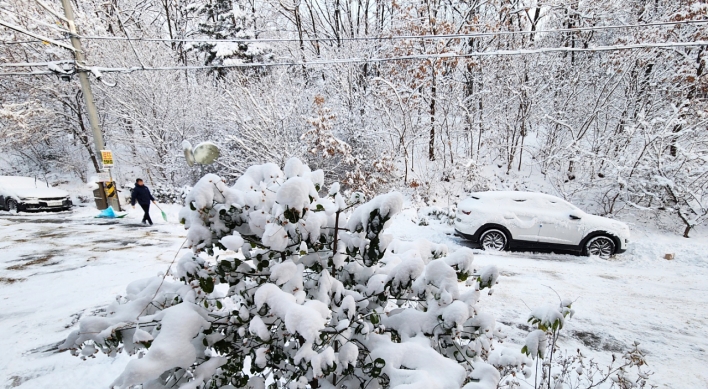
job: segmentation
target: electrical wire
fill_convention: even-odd
[[[355,63],[369,63],[414,60],[433,59],[450,59],[495,56],[513,56],[537,54],[581,52],[589,52],[593,53],[600,52],[619,51],[652,48],[668,48],[708,46],[708,41],[693,41],[686,42],[643,43],[639,44],[604,46],[588,48],[555,47],[532,49],[508,50],[502,50],[482,52],[474,52],[462,54],[447,53],[435,54],[423,54],[393,57],[371,58],[352,58],[291,62],[282,62],[246,63],[222,65],[203,65],[160,67],[128,67],[118,68],[95,66],[76,66],[80,71],[96,71],[102,73],[116,72],[121,73],[131,73],[137,71],[174,71],[220,69],[237,68],[321,65]],[[49,65],[49,63],[13,64],[0,64],[0,67],[27,67]],[[17,75],[58,74],[51,72],[44,72],[16,73],[0,73],[0,76]],[[60,61],[64,63],[73,61]]]
[[[208,43],[218,42],[246,43],[251,42],[264,43],[287,42],[353,41],[367,41],[398,40],[421,39],[425,40],[475,38],[511,35],[521,35],[594,31],[598,31],[631,28],[658,27],[662,26],[683,25],[704,24],[708,23],[708,19],[703,20],[692,20],[648,23],[629,25],[616,25],[589,27],[526,31],[503,31],[457,34],[423,35],[406,35],[371,37],[342,37],[302,38],[274,38],[252,39],[227,39],[155,38],[132,38],[109,36],[77,36],[81,39],[92,40],[127,41],[158,42]]]
[[[45,37],[39,34],[27,30],[20,26],[14,25],[10,23],[0,20],[0,26],[3,26],[9,29],[32,37],[55,45],[69,50],[73,52],[76,50],[73,47],[57,41],[50,38]]]
[[[81,39],[117,41],[144,42],[172,42],[195,43],[215,43],[222,42],[241,43],[256,42],[261,43],[294,42],[349,41],[361,41],[404,40],[417,39],[426,40],[475,38],[514,35],[522,35],[556,33],[611,30],[627,28],[636,28],[704,24],[708,23],[708,19],[704,20],[693,20],[649,23],[629,25],[618,25],[572,28],[529,31],[503,31],[460,34],[422,35],[406,35],[371,37],[345,37],[337,39],[333,37],[311,38],[275,38],[253,39],[196,39],[138,38],[107,36],[76,36]],[[34,40],[32,41],[0,41],[3,44],[46,43],[42,40]],[[59,37],[52,40],[66,40],[68,37]]]
[[[41,43],[44,41],[38,40],[30,40],[28,41],[0,41],[0,44],[8,44],[6,45],[13,44],[17,44],[36,43]]]
[[[432,59],[449,59],[492,56],[512,56],[534,54],[573,52],[599,52],[628,50],[650,48],[678,47],[701,46],[708,45],[708,41],[696,41],[690,42],[645,43],[641,44],[606,46],[600,46],[586,49],[582,48],[562,47],[513,50],[504,50],[484,52],[476,52],[461,54],[446,53],[438,54],[424,54],[392,57],[374,58],[353,58],[322,60],[317,60],[306,62],[245,63],[224,65],[201,65],[166,67],[142,67],[120,68],[90,67],[88,69],[96,69],[101,72],[124,72],[129,73],[135,71],[195,70],[230,68],[294,66],[320,65],[354,63],[364,63]]]
[[[37,72],[6,72],[0,73],[0,76],[29,76],[48,75],[56,75],[58,74],[50,71],[39,71]]]
[[[22,17],[26,18],[36,23],[53,30],[63,33],[69,33],[69,30],[63,28],[59,25],[55,24],[52,24],[39,20],[27,15],[22,15]],[[4,12],[10,15],[15,17],[19,17],[20,15],[7,9],[0,7],[0,12]]]
[[[62,60],[58,61],[45,62],[29,63],[0,63],[0,67],[36,67],[43,66],[45,67],[51,64],[61,64],[65,63],[72,64],[76,61],[73,60]]]

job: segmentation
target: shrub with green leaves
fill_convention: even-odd
[[[549,304],[532,310],[527,321],[535,328],[527,336],[521,351],[536,361],[534,372],[530,370],[531,362],[525,369],[525,375],[534,377],[533,386],[530,381],[524,382],[525,386],[536,389],[615,388],[619,389],[642,388],[656,388],[648,382],[651,373],[642,369],[646,366],[645,356],[636,343],[618,358],[612,354],[612,362],[608,365],[603,365],[586,355],[579,349],[574,353],[569,353],[558,346],[558,340],[567,320],[573,316],[572,300],[562,299],[558,305]],[[499,388],[520,388],[521,383],[510,370],[502,368],[509,371]]]
[[[143,384],[142,388],[334,388],[438,388],[495,389],[500,379],[499,366],[486,363],[492,352],[497,333],[494,317],[479,310],[480,290],[497,283],[498,271],[493,267],[475,271],[471,249],[463,248],[449,254],[447,247],[422,240],[410,242],[395,241],[384,231],[402,207],[404,198],[397,192],[380,195],[367,202],[357,192],[345,200],[336,182],[325,189],[322,171],[312,171],[296,159],[289,160],[283,169],[273,163],[251,167],[230,187],[217,175],[207,174],[192,188],[180,217],[188,230],[186,244],[191,250],[174,264],[168,277],[154,277],[132,283],[125,294],[98,316],[86,317],[61,347],[86,358],[100,352],[112,355],[121,352],[138,355],[112,385],[122,389]],[[496,358],[508,368],[522,370],[526,359],[516,348],[516,358]]]

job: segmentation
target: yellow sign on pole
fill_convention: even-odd
[[[102,164],[104,168],[107,167],[111,167],[114,165],[113,154],[112,156],[112,151],[108,150],[101,150],[100,153],[101,151]]]

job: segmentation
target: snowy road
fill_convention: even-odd
[[[140,216],[131,214],[127,219],[109,221],[91,218],[96,210],[80,210],[73,213],[29,215],[0,215],[0,333],[0,388],[12,387],[31,388],[105,388],[121,370],[127,361],[124,357],[113,360],[103,357],[85,362],[66,353],[55,353],[56,344],[64,338],[83,312],[101,307],[117,294],[124,293],[126,285],[131,281],[166,270],[184,238],[185,232],[180,224],[160,224],[153,227],[145,227],[137,223]]]
[[[497,316],[509,338],[505,345],[513,348],[521,339],[529,308],[558,301],[553,289],[565,298],[575,299],[576,316],[568,323],[561,345],[571,351],[579,347],[607,362],[613,352],[618,353],[637,340],[647,352],[650,370],[655,371],[654,382],[663,388],[708,388],[708,374],[704,368],[708,355],[708,282],[707,239],[686,239],[664,234],[634,232],[634,242],[626,254],[613,260],[549,254],[505,253],[498,255],[478,254],[474,262],[480,265],[497,264],[502,276],[493,296],[483,296],[482,306]],[[162,223],[153,227],[142,227],[137,222],[140,215],[134,214],[123,220],[107,221],[91,218],[90,209],[73,213],[12,216],[0,213],[0,351],[0,388],[105,388],[122,370],[129,359],[125,356],[112,359],[103,355],[84,361],[65,353],[57,353],[55,347],[73,328],[80,315],[102,306],[122,292],[131,281],[165,271],[183,241],[185,232],[179,224]],[[423,228],[412,222],[416,212],[409,209],[397,218],[389,232],[405,240],[424,238],[449,245],[452,250],[464,243],[451,234],[452,228],[435,223]],[[665,252],[676,252],[677,259],[669,262],[661,258]]]

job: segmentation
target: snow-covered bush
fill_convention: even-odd
[[[522,352],[536,361],[533,374],[526,368],[527,375],[534,377],[533,389],[587,388],[604,387],[626,389],[635,388],[656,387],[648,383],[651,372],[641,370],[646,366],[645,356],[636,343],[619,358],[613,355],[610,365],[603,365],[588,357],[579,348],[575,354],[560,349],[557,344],[560,334],[568,319],[573,316],[572,301],[564,299],[557,305],[551,304],[533,309],[527,320],[534,329],[527,335]],[[499,387],[508,388],[520,387],[520,380],[506,366],[501,371],[508,370]],[[500,355],[489,359],[493,363],[500,359]]]
[[[429,225],[429,219],[433,219],[438,220],[449,225],[453,225],[455,220],[456,212],[455,208],[444,208],[438,207],[432,206],[434,207],[425,207],[421,208],[418,212],[419,225]]]
[[[180,216],[188,229],[186,242],[193,250],[179,259],[168,277],[159,276],[133,282],[125,294],[98,316],[85,317],[61,347],[85,358],[100,351],[112,356],[119,352],[138,354],[111,386],[122,389],[141,384],[143,388],[263,388],[267,385],[280,388],[331,387],[364,388],[390,387],[496,389],[500,377],[499,369],[522,371],[528,358],[515,349],[496,348],[495,353],[513,354],[514,358],[498,358],[494,366],[486,362],[492,352],[496,331],[494,318],[478,309],[481,290],[495,285],[499,273],[494,266],[475,272],[472,251],[464,247],[448,254],[448,247],[426,241],[398,242],[383,232],[402,207],[403,197],[395,192],[377,196],[365,203],[359,193],[343,199],[337,182],[324,189],[323,171],[312,171],[296,159],[289,159],[283,169],[273,164],[252,166],[230,188],[217,175],[205,175],[194,187]]]
[[[189,186],[184,186],[180,188],[176,188],[171,186],[162,185],[158,185],[152,188],[151,187],[151,192],[156,201],[160,203],[171,204],[184,204],[185,200],[192,188]]]

